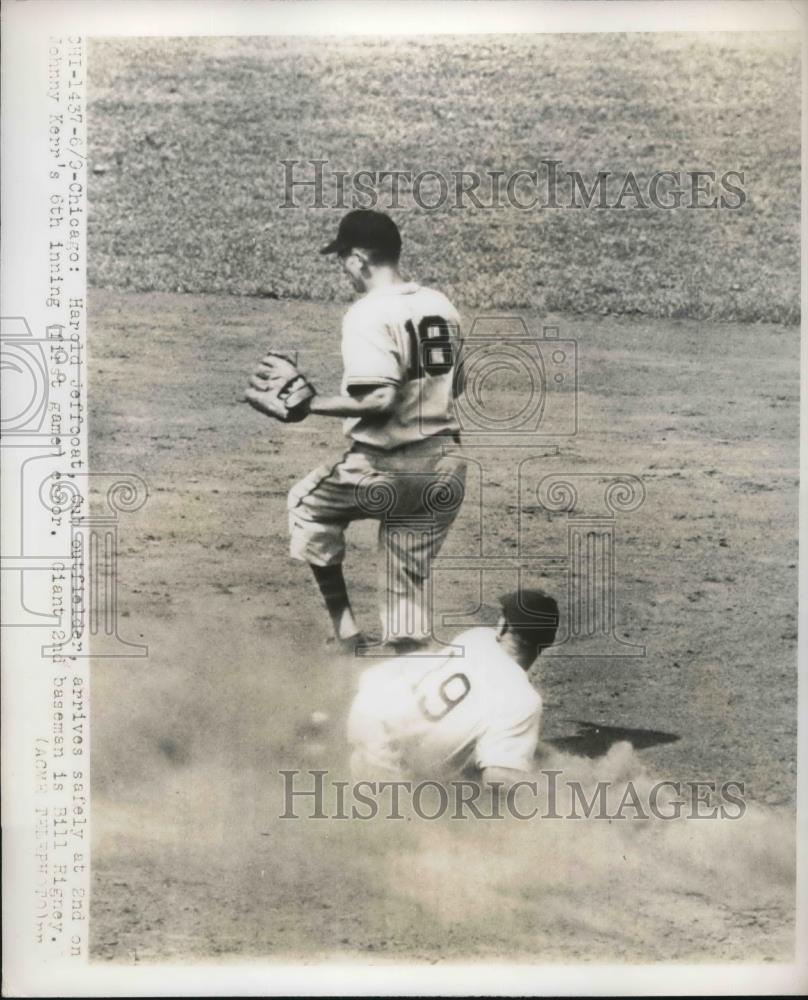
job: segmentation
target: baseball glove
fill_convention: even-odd
[[[301,374],[292,360],[287,355],[270,351],[263,359],[249,379],[249,386],[245,393],[245,400],[255,409],[282,422],[298,422],[308,417],[311,399],[316,395],[316,391],[309,381]]]

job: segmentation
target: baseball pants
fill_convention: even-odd
[[[335,464],[320,466],[294,486],[288,496],[291,557],[320,567],[342,563],[345,552],[345,531],[352,521],[371,519],[378,521],[380,611],[384,641],[402,638],[428,639],[431,634],[431,598],[429,587],[431,560],[438,554],[462,503],[465,486],[466,464],[459,456],[442,454],[452,439],[435,437],[387,451],[356,442]]]

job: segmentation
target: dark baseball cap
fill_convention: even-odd
[[[535,644],[545,647],[553,644],[559,621],[559,609],[555,599],[541,590],[524,589],[502,595],[500,601],[504,617],[513,630]]]
[[[346,214],[340,222],[336,238],[320,250],[321,254],[344,253],[354,248],[361,248],[376,252],[385,259],[397,260],[400,255],[402,243],[400,232],[394,220],[384,213],[366,209],[357,209]]]

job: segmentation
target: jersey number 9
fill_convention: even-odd
[[[442,681],[436,690],[423,693],[418,700],[419,709],[426,719],[433,722],[437,722],[444,717],[466,697],[471,689],[470,683],[466,675],[462,673],[454,673]]]
[[[411,319],[406,321],[405,328],[410,338],[410,363],[407,375],[409,380],[418,380],[427,375],[431,376],[444,375],[450,372],[455,363],[450,324],[441,316],[424,316],[419,322],[417,330]]]

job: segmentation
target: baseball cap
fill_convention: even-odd
[[[515,632],[543,647],[549,646],[554,642],[559,620],[559,609],[555,599],[540,589],[532,590],[524,589],[502,595],[499,599],[505,619]]]
[[[320,250],[320,254],[342,253],[356,247],[378,252],[381,256],[395,260],[400,256],[402,242],[399,230],[393,219],[384,213],[366,209],[357,209],[346,214],[340,222],[336,238]]]

